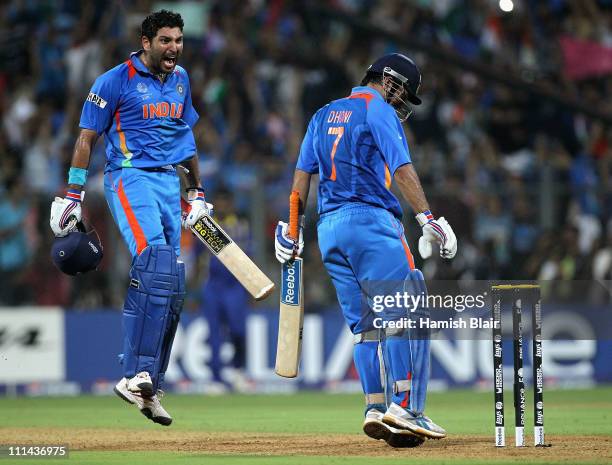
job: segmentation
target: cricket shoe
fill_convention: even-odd
[[[408,430],[398,429],[386,424],[382,420],[385,414],[375,409],[370,409],[367,413],[363,425],[363,430],[366,435],[377,440],[385,440],[387,444],[395,448],[408,448],[417,447],[424,443],[424,438]]]
[[[394,403],[391,403],[382,419],[385,424],[398,429],[407,430],[424,438],[433,439],[441,439],[446,437],[446,431],[435,423],[430,419],[422,414],[416,415]]]
[[[149,397],[153,396],[155,394],[153,390],[153,384],[150,376],[148,372],[140,372],[133,377],[128,380],[127,384],[127,388],[130,392],[135,393],[141,394],[142,396]]]
[[[168,412],[164,409],[159,400],[159,398],[163,397],[163,390],[158,390],[156,395],[149,397],[142,396],[142,394],[130,392],[127,387],[129,382],[126,378],[122,378],[114,388],[114,392],[125,401],[138,407],[142,414],[154,422],[168,427],[172,422],[172,418]]]

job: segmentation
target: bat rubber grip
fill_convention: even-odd
[[[299,205],[299,191],[292,191],[290,198],[289,221],[289,237],[294,240],[298,240],[298,227]]]

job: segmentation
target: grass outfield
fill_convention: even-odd
[[[448,430],[449,437],[439,441],[429,441],[419,448],[398,450],[368,438],[361,431],[363,401],[361,396],[308,393],[293,395],[242,395],[213,397],[168,395],[162,402],[176,421],[168,428],[153,424],[131,406],[114,397],[42,398],[0,398],[0,444],[68,444],[71,450],[69,460],[55,459],[48,463],[147,465],[159,463],[188,465],[205,463],[213,465],[264,464],[405,464],[409,458],[413,463],[450,463],[457,465],[480,463],[612,463],[612,388],[545,392],[546,441],[553,446],[549,448],[533,448],[531,398],[529,393],[526,426],[528,448],[513,448],[513,411],[510,392],[506,394],[507,448],[497,450],[493,445],[493,401],[491,392],[456,391],[429,394],[427,414]],[[0,463],[39,464],[41,459],[0,460]]]

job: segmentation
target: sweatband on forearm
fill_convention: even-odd
[[[84,186],[86,182],[87,178],[88,170],[83,168],[71,167],[68,174],[68,184],[72,184]]]
[[[426,211],[420,213],[415,217],[421,227],[428,223],[430,221],[434,219],[434,218],[430,210],[426,210]]]
[[[195,200],[205,200],[205,196],[204,189],[200,187],[190,187],[186,189],[188,196],[188,200],[192,201]]]

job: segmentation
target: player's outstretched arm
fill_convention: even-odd
[[[76,141],[73,153],[71,164],[68,175],[68,188],[64,198],[56,197],[51,205],[50,220],[50,226],[54,234],[59,237],[65,236],[76,228],[77,223],[81,221],[81,203],[84,197],[84,193],[83,188],[86,182],[91,153],[98,138],[96,131],[88,129],[81,129],[80,133]]]
[[[299,192],[299,233],[297,242],[290,238],[288,232],[288,223],[280,220],[276,228],[275,239],[275,254],[277,259],[280,263],[284,263],[296,256],[301,256],[304,246],[303,236],[304,218],[304,213],[309,193],[311,174],[296,168],[294,175],[292,190]]]
[[[405,164],[396,170],[395,179],[403,196],[407,200],[414,211],[417,212],[416,218],[422,228],[423,234],[419,241],[419,251],[423,259],[430,257],[432,252],[432,243],[438,243],[440,247],[440,256],[444,258],[453,258],[457,251],[457,239],[451,227],[443,217],[435,219],[431,212],[418,176],[412,164]]]

